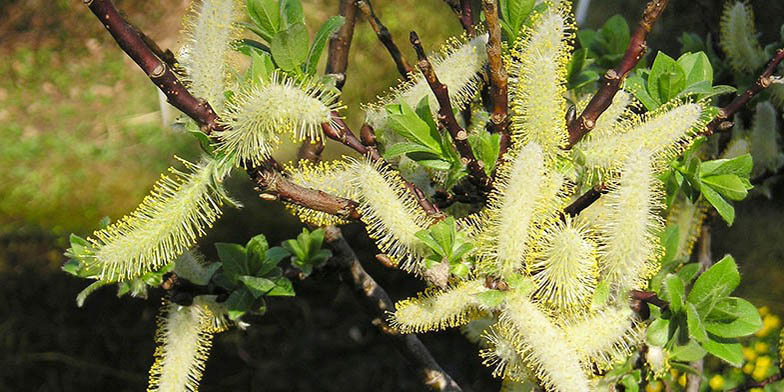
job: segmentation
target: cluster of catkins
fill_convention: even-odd
[[[608,368],[614,361],[625,358],[641,339],[643,326],[629,307],[629,290],[645,288],[655,269],[660,246],[656,232],[661,226],[659,209],[663,196],[657,176],[669,160],[684,150],[708,120],[708,105],[683,98],[643,115],[631,95],[621,90],[591,132],[571,150],[561,148],[567,144],[566,72],[575,32],[568,0],[539,10],[504,60],[510,76],[510,123],[512,145],[495,173],[493,187],[481,211],[456,217],[461,236],[473,246],[463,258],[471,267],[465,278],[451,277],[446,287],[432,288],[417,297],[400,302],[389,316],[392,325],[407,334],[477,323],[483,356],[496,375],[512,382],[533,381],[552,391],[588,391],[596,383],[593,368]],[[295,140],[322,138],[321,124],[333,122],[341,106],[334,91],[309,78],[275,71],[253,81],[241,80],[233,69],[231,41],[237,38],[235,21],[243,14],[243,4],[235,0],[205,0],[194,7],[187,22],[186,41],[180,56],[182,71],[193,94],[204,98],[218,111],[226,130],[216,135],[215,155],[161,180],[140,207],[123,220],[95,233],[91,241],[91,262],[100,281],[117,282],[136,278],[177,260],[178,274],[197,280],[202,264],[187,252],[220,215],[223,202],[227,200],[221,184],[233,166],[261,163],[289,135]],[[298,184],[357,201],[367,230],[382,251],[406,271],[426,277],[428,249],[416,234],[439,221],[425,213],[406,187],[400,170],[391,163],[361,157],[317,164],[302,162],[285,170],[289,179]],[[224,309],[212,299],[199,297],[192,307],[164,303],[150,390],[165,391],[195,390],[213,333],[225,329]],[[477,100],[486,59],[487,34],[451,40],[444,51],[432,57],[436,73],[449,89],[454,108],[465,108]],[[433,109],[438,106],[424,78],[418,73],[366,110],[368,123],[375,127],[383,148],[402,141],[389,127],[385,105],[403,103],[413,107],[427,96]],[[561,211],[581,193],[601,183],[609,192],[576,217],[564,217]],[[345,223],[337,217],[291,204],[290,209],[306,223],[318,225]],[[430,169],[405,173],[437,185],[445,175]],[[577,102],[578,113],[587,102],[585,96]],[[484,124],[471,124],[471,129],[482,129]]]

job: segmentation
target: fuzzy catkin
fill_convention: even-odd
[[[727,1],[725,5],[720,24],[720,44],[729,61],[730,66],[738,72],[753,72],[763,65],[766,59],[763,51],[757,39],[757,34],[755,30],[753,11],[749,5],[742,1]]]
[[[571,345],[584,362],[596,364],[599,368],[606,369],[615,361],[625,357],[630,354],[634,346],[640,343],[642,335],[632,310],[627,306],[622,306],[617,308],[611,307],[598,312],[585,318],[567,323],[563,328],[564,334]]]
[[[472,314],[477,314],[481,305],[475,295],[488,290],[481,279],[462,283],[442,291],[436,291],[398,302],[390,318],[391,325],[403,333],[417,333],[427,331],[444,329],[465,324],[472,319]]]
[[[356,173],[355,168],[345,161],[323,161],[315,163],[302,159],[296,167],[289,165],[285,167],[285,173],[290,181],[301,186],[325,192],[332,195],[353,200],[358,197],[353,181]],[[328,213],[314,210],[292,203],[286,203],[286,208],[295,215],[304,223],[319,227],[329,225],[335,225],[349,223],[346,220]]]

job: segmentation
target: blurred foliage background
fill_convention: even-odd
[[[165,125],[177,115],[161,102],[156,90],[78,0],[0,0],[0,209],[0,390],[51,391],[103,390],[142,391],[152,359],[155,314],[160,300],[154,292],[149,300],[117,299],[109,288],[94,294],[80,310],[73,299],[85,284],[59,271],[68,233],[89,234],[104,215],[116,219],[135,207],[164,169],[174,163],[172,153],[191,160],[199,155],[195,141]],[[296,286],[298,297],[271,301],[269,312],[246,331],[235,331],[218,335],[201,390],[285,391],[290,390],[422,390],[401,358],[368,321],[334,271],[323,271]],[[779,184],[772,200],[757,198],[739,204],[736,224],[729,229],[716,219],[713,225],[713,254],[732,253],[741,265],[743,281],[739,295],[784,314],[783,255],[784,188]],[[222,241],[242,243],[260,231],[274,244],[299,232],[299,224],[279,207],[259,202],[248,181],[239,172],[230,182],[230,188],[247,208],[227,211],[200,249],[210,257],[215,257],[211,242]],[[362,118],[360,105],[385,92],[398,78],[395,67],[367,24],[359,20],[353,42],[344,99],[350,124],[357,128]],[[461,32],[460,24],[441,0],[376,0],[373,5],[407,57],[414,58],[405,38],[415,28],[428,49],[436,50],[444,39]],[[682,31],[716,35],[722,2],[714,0],[674,1],[652,34],[651,49],[677,53]],[[459,333],[453,331],[422,336],[436,358],[464,384],[475,390],[497,390],[497,384]],[[176,49],[181,19],[189,3],[183,0],[116,1],[118,8],[162,46]],[[346,232],[358,245],[367,267],[397,300],[421,289],[419,282],[395,271],[385,270],[372,260],[373,248],[359,228],[352,227]],[[584,26],[595,28],[618,12],[634,27],[645,0],[594,0]],[[762,43],[778,37],[784,3],[753,0]],[[310,26],[316,26],[336,12],[336,0],[305,0]],[[334,155],[347,152],[330,143]]]

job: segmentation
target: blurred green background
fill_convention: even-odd
[[[152,292],[150,300],[117,299],[111,289],[100,290],[79,310],[73,298],[87,284],[59,272],[68,233],[88,235],[104,215],[116,219],[134,208],[166,167],[174,163],[173,154],[192,160],[199,155],[195,140],[164,125],[177,114],[161,102],[156,90],[78,0],[0,0],[0,269],[0,391],[44,391],[143,390],[152,359],[154,320],[161,294]],[[401,358],[378,333],[333,271],[324,271],[297,286],[298,297],[271,301],[268,315],[253,321],[248,331],[233,331],[217,336],[201,390],[285,391],[290,390],[422,390]],[[743,276],[741,295],[784,314],[781,262],[784,257],[782,186],[777,187],[772,201],[759,198],[739,204],[737,222],[731,229],[714,220],[713,252],[717,256],[731,252],[741,265]],[[249,182],[239,172],[230,182],[230,189],[247,207],[240,211],[230,210],[201,244],[207,256],[214,256],[211,242],[243,242],[260,231],[274,244],[299,232],[299,224],[279,207],[258,201]],[[359,20],[353,42],[344,99],[350,124],[357,128],[361,120],[360,104],[384,93],[398,77],[395,68],[368,25]],[[440,0],[376,0],[374,6],[407,57],[414,58],[406,39],[409,30],[417,30],[427,48],[436,49],[445,38],[460,33],[460,26],[447,6]],[[649,47],[677,53],[681,31],[716,34],[721,7],[720,0],[674,1],[653,34]],[[497,382],[491,379],[470,345],[455,331],[422,336],[438,360],[472,390],[497,390]],[[189,3],[182,0],[116,1],[133,22],[164,47],[177,48],[181,19]],[[422,288],[419,282],[398,272],[383,269],[372,260],[373,248],[359,228],[349,227],[346,232],[359,246],[367,267],[398,300]],[[585,26],[595,28],[616,12],[621,14],[634,26],[643,6],[643,0],[593,0]],[[778,36],[784,5],[752,0],[756,13],[763,43]],[[337,11],[337,1],[304,0],[310,26],[316,26]],[[333,154],[346,152],[330,143]]]

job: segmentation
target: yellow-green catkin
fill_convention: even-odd
[[[577,351],[570,345],[563,331],[552,322],[549,317],[524,295],[517,293],[508,294],[504,306],[502,321],[508,323],[510,328],[514,328],[515,335],[510,339],[516,344],[518,352],[530,366],[542,385],[549,391],[563,391],[586,392],[590,390],[588,378],[581,367]]]
[[[337,91],[326,88],[313,79],[295,79],[277,71],[268,78],[247,86],[236,94],[231,101],[221,113],[221,120],[226,130],[217,134],[219,139],[218,150],[223,152],[236,154],[239,163],[244,167],[260,165],[281,142],[280,136],[287,133],[294,142],[307,140],[314,142],[322,138],[322,122],[339,128],[333,113],[342,108]]]
[[[354,168],[348,163],[344,161],[323,161],[315,163],[302,159],[297,166],[286,165],[285,174],[291,182],[301,186],[325,192],[332,195],[353,200],[357,198],[356,188],[352,184],[355,173]],[[313,210],[293,203],[287,203],[286,208],[303,222],[315,226],[335,225],[349,223],[340,217],[325,212]]]
[[[636,102],[631,94],[623,90],[619,90],[615,96],[611,104],[600,116],[596,121],[594,129],[586,135],[587,138],[602,137],[608,137],[622,132],[622,125],[624,121],[634,117],[632,109],[636,104]]]
[[[503,167],[499,168],[495,188],[490,194],[488,204],[480,219],[479,252],[483,258],[495,264],[494,269],[501,277],[508,278],[524,267],[526,258],[530,256],[530,247],[539,236],[543,223],[547,221],[559,200],[557,196],[563,183],[563,178],[556,174],[547,174],[545,167],[545,154],[538,144],[532,142],[518,151]]]
[[[106,281],[123,281],[137,277],[171,262],[194,244],[217,219],[220,215],[224,191],[221,182],[232,166],[223,161],[207,159],[198,165],[183,161],[189,171],[183,172],[170,167],[170,176],[163,176],[154,186],[152,191],[132,213],[104,229],[97,231],[88,239],[92,245],[93,251],[89,263],[96,265],[101,272],[99,278]]]
[[[725,5],[720,24],[720,44],[729,61],[730,67],[739,72],[753,72],[763,65],[766,60],[764,53],[757,39],[754,23],[754,16],[752,8],[744,1],[728,1]]]
[[[398,302],[395,306],[395,311],[391,314],[390,321],[391,325],[403,333],[416,333],[434,330],[439,330],[462,325],[470,321],[479,313],[481,305],[476,295],[488,290],[484,285],[483,279],[461,283],[453,287],[438,291],[430,290],[416,298],[412,298]]]
[[[639,150],[629,156],[623,168],[619,181],[612,185],[613,189],[606,195],[611,212],[607,222],[602,225],[599,230],[605,241],[599,252],[600,271],[609,282],[619,298],[624,298],[628,290],[642,288],[646,280],[654,271],[653,266],[659,248],[658,239],[654,233],[661,226],[656,211],[661,197],[649,152]]]
[[[461,109],[472,99],[478,90],[482,80],[480,73],[487,62],[486,46],[488,38],[487,34],[483,33],[471,38],[464,37],[449,39],[439,53],[430,56],[431,62],[440,81],[448,87],[452,108]],[[405,82],[395,88],[389,96],[381,98],[379,102],[368,106],[366,110],[366,121],[378,131],[380,136],[384,136],[386,143],[398,138],[390,132],[385,132],[387,125],[387,116],[385,104],[404,103],[415,109],[423,98],[428,97],[428,102],[433,113],[438,110],[439,106],[427,82],[421,72],[417,70],[411,77],[411,81]]]
[[[158,317],[158,328],[155,339],[157,344],[155,352],[155,361],[150,370],[150,375],[147,392],[193,392],[197,390],[212,343],[213,334],[220,331],[213,328],[213,315],[208,308],[197,301],[193,305],[185,307],[172,303],[164,302],[161,309],[161,313]]]
[[[655,162],[659,165],[670,160],[685,149],[698,130],[702,129],[707,120],[704,106],[699,103],[676,103],[664,106],[651,113],[647,114],[640,120],[627,121],[624,128],[620,134],[601,137],[594,137],[581,141],[577,147],[584,156],[585,166],[600,173],[618,170],[628,157],[640,149],[650,152]]]
[[[769,101],[764,101],[756,104],[750,137],[751,149],[754,165],[754,176],[760,175],[766,171],[774,171],[778,169],[784,161],[780,148],[780,138],[778,130],[777,119],[779,115],[774,106]]]
[[[702,224],[706,216],[707,206],[702,202],[692,202],[683,196],[679,196],[672,205],[666,219],[667,226],[677,225],[679,234],[677,249],[674,255],[675,259],[689,259],[697,239],[699,237]]]
[[[565,7],[550,7],[541,14],[534,16],[533,27],[524,34],[524,38],[512,51],[512,62],[510,66],[510,127],[514,141],[524,144],[532,142],[539,144],[546,155],[550,157],[560,154],[562,146],[566,143],[567,137],[565,118],[567,108],[564,96],[565,90],[566,67],[570,48],[569,41],[572,37],[573,23],[569,18]]]
[[[205,100],[217,111],[222,110],[225,99],[224,93],[230,74],[230,57],[234,52],[231,46],[233,41],[239,37],[240,33],[238,28],[234,23],[241,19],[244,7],[243,2],[236,0],[205,0],[198,2],[194,2],[184,21],[185,29],[185,41],[178,57],[185,72],[185,80],[190,91],[196,96]]]
[[[431,226],[434,222],[420,207],[413,195],[406,187],[404,181],[399,174],[381,162],[375,164],[365,161],[354,162],[354,176],[352,183],[357,192],[361,217],[369,236],[375,240],[379,250],[385,253],[403,269],[410,272],[419,273],[423,271],[422,260],[424,252],[423,243],[416,237],[416,233]]]
[[[564,224],[556,224],[546,229],[542,236],[539,254],[532,264],[533,277],[537,285],[536,296],[562,312],[573,311],[590,300],[597,283],[598,274],[596,256],[596,247],[585,227],[573,224],[571,219],[567,219]]]
[[[531,372],[528,365],[525,360],[518,351],[517,334],[516,330],[508,323],[501,322],[494,325],[487,330],[483,336],[487,346],[480,351],[480,357],[483,358],[483,364],[493,369],[491,375],[508,380],[513,380],[517,382],[523,382],[535,378]]]
[[[577,352],[585,365],[593,364],[602,369],[608,369],[615,361],[624,359],[632,352],[633,348],[641,342],[642,335],[640,326],[631,309],[627,306],[607,308],[583,318],[569,322],[563,327],[564,333],[570,344]]]

